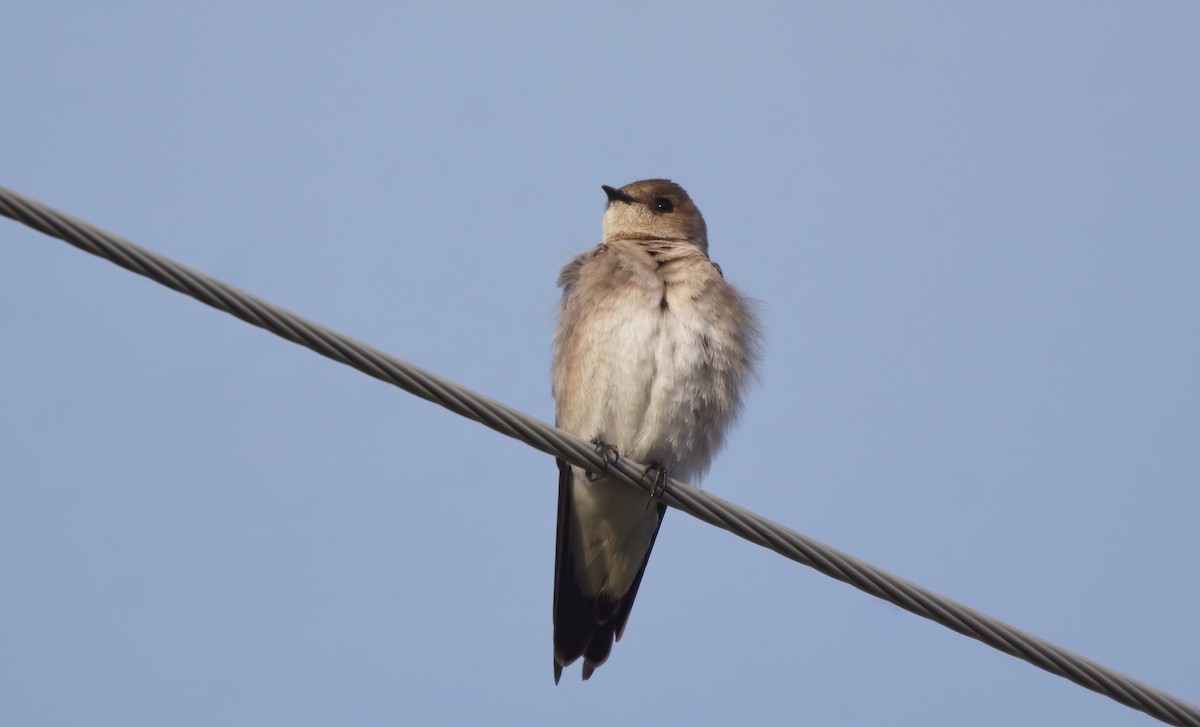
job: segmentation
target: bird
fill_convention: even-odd
[[[625,457],[648,465],[656,483],[663,483],[667,474],[686,481],[703,476],[740,411],[748,385],[753,381],[762,339],[755,303],[726,282],[721,268],[709,258],[707,227],[700,211],[682,186],[666,179],[647,179],[619,187],[601,186],[608,199],[603,218],[603,242],[571,260],[560,272],[561,304],[553,348],[552,384],[557,426],[590,441],[608,457]],[[553,611],[554,679],[558,685],[563,669],[582,657],[582,679],[589,679],[622,636],[667,507],[626,484],[557,459],[559,487]]]

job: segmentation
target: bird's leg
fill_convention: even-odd
[[[613,445],[606,443],[600,436],[596,436],[590,442],[595,445],[595,452],[603,457],[604,461],[604,469],[599,473],[587,471],[586,475],[588,482],[595,482],[606,476],[609,466],[616,463],[619,458],[618,448]]]
[[[650,505],[665,492],[668,474],[666,468],[660,463],[656,461],[652,461],[644,472],[641,478],[643,480],[649,475],[653,474],[652,486],[649,500],[647,504],[647,509],[649,509]]]

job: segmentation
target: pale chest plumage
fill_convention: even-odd
[[[618,449],[621,456],[664,467],[673,476],[686,481],[702,476],[721,444],[726,430],[739,411],[742,392],[750,374],[758,334],[754,317],[718,269],[704,254],[691,245],[617,240],[578,257],[564,269],[559,280],[564,289],[563,309],[556,339],[553,383],[558,425],[585,439],[599,438]],[[636,575],[659,522],[655,508],[649,508],[644,494],[610,481],[588,482],[582,471],[575,469],[572,488],[574,527],[571,548],[581,567],[584,592],[624,592]]]
[[[563,271],[564,305],[555,348],[554,387],[559,425],[585,438],[600,437],[632,459],[663,464],[675,476],[685,479],[702,474],[720,445],[724,431],[737,411],[740,391],[747,374],[755,328],[735,291],[724,280],[718,268],[694,247],[642,241],[614,241],[577,258]]]

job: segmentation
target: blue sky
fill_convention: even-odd
[[[604,185],[668,176],[687,187],[709,221],[712,258],[762,306],[767,336],[762,379],[705,488],[890,570],[1191,701],[1200,701],[1200,382],[1200,92],[1200,6],[1187,3],[634,3],[496,5],[27,3],[11,8],[0,31],[3,101],[0,182],[547,420],[553,418],[548,376],[559,267],[599,239]],[[1150,724],[1149,718],[677,513],[668,515],[624,639],[592,681],[552,685],[550,628],[556,477],[550,458],[7,220],[0,241],[0,725],[555,724],[790,722],[848,725]]]

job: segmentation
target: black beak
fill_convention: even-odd
[[[636,201],[633,197],[619,189],[606,185],[602,185],[602,188],[605,192],[608,198],[610,204],[614,202],[634,203]]]

